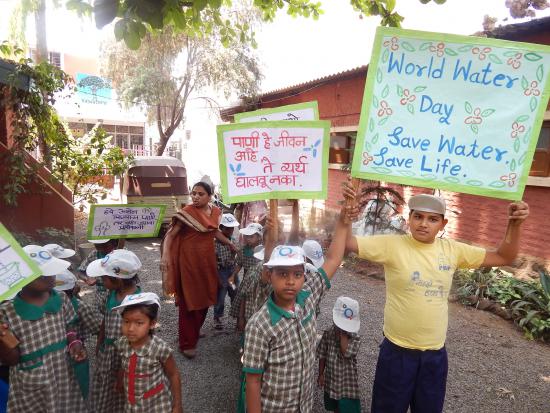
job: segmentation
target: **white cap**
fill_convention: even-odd
[[[56,279],[55,280],[55,284],[54,289],[58,291],[72,290],[75,286],[77,281],[76,277],[73,273],[68,270],[64,270],[64,271],[60,273],[55,275]]]
[[[150,292],[143,292],[145,293],[133,294],[129,295],[124,298],[120,305],[112,308],[116,310],[121,310],[128,306],[140,304],[152,304],[157,305],[160,310],[161,305],[160,304],[160,300],[157,294]]]
[[[357,333],[360,329],[359,306],[357,301],[348,297],[339,296],[336,301],[333,310],[333,320],[337,327],[347,332],[353,333]]]
[[[90,263],[86,269],[86,274],[91,277],[98,277],[106,275],[117,278],[126,279],[130,279],[134,277],[141,268],[142,265],[138,257],[132,251],[121,249],[113,251],[105,256],[104,258],[96,260]]]
[[[410,198],[408,204],[410,211],[416,210],[417,211],[433,213],[445,215],[446,209],[446,204],[444,199],[433,195],[425,194],[419,194],[421,195],[416,195]]]
[[[306,261],[305,268],[306,273],[310,273],[313,274],[317,272],[318,272],[318,267]]]
[[[221,220],[220,225],[227,227],[237,227],[240,225],[239,223],[233,214],[229,213],[226,213],[222,215],[222,219]]]
[[[321,245],[317,241],[313,240],[305,240],[302,247],[307,258],[310,259],[315,267],[320,268],[324,263],[323,251]]]
[[[259,234],[261,237],[263,234],[263,228],[261,224],[257,223],[251,223],[246,226],[248,227],[239,230],[240,234],[244,235],[249,236],[256,234]]]
[[[86,240],[90,243],[95,244],[104,244],[110,241],[110,239],[99,239],[97,240]]]
[[[265,249],[263,245],[259,245],[254,248],[254,254],[253,254],[255,258],[261,261],[263,261],[265,257],[264,256]]]
[[[70,258],[76,254],[75,250],[71,249],[65,248],[57,244],[48,244],[43,246],[43,248],[44,248],[50,252],[54,257],[62,259],[66,258]]]
[[[49,251],[42,247],[37,245],[28,245],[22,248],[27,254],[38,266],[43,276],[54,276],[59,273],[66,269],[70,267],[70,262],[56,258]]]
[[[301,247],[293,246],[282,245],[276,247],[272,252],[270,259],[264,266],[270,267],[283,266],[287,266],[304,265],[305,269],[305,255],[303,250]]]

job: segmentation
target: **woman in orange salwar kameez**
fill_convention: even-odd
[[[179,348],[183,355],[189,358],[194,358],[201,328],[205,320],[208,308],[216,303],[218,286],[217,264],[213,239],[217,238],[224,243],[231,244],[218,229],[222,211],[209,203],[212,193],[212,188],[206,183],[200,182],[194,185],[191,194],[192,204],[181,209],[172,219],[172,224],[163,241],[161,248],[162,259],[161,264],[163,275],[163,287],[165,294],[175,296],[177,305],[179,309]]]

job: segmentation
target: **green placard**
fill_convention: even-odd
[[[330,121],[261,121],[260,122],[217,125],[218,151],[220,166],[221,188],[225,202],[231,203],[270,199],[327,199],[328,158],[330,139]]]
[[[312,101],[295,104],[282,106],[274,108],[266,108],[248,112],[234,114],[235,122],[241,123],[245,122],[268,121],[273,121],[286,120],[297,121],[299,120],[304,121],[319,120],[318,104],[317,101]]]
[[[26,285],[41,275],[41,272],[37,265],[25,252],[5,227],[0,222],[0,301],[10,299]]]
[[[157,204],[92,204],[90,212],[87,231],[87,236],[89,240],[111,239],[124,238],[142,238],[157,237],[161,226],[165,211],[167,205]]]
[[[513,200],[521,199],[526,183],[550,92],[550,47],[546,46],[493,39],[414,31],[379,27],[376,33],[371,61],[369,67],[352,167],[352,176],[374,180],[441,189]]]

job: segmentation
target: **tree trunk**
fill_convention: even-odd
[[[48,48],[47,44],[46,23],[46,0],[38,0],[36,5],[37,7],[35,13],[36,39],[36,63],[40,63],[48,60]]]
[[[164,133],[161,133],[159,143],[156,150],[156,156],[162,156],[164,152],[168,142],[172,134],[168,135]]]
[[[36,37],[36,63],[48,62],[49,53],[48,52],[46,28],[46,0],[38,0],[36,6],[35,15]],[[52,162],[50,149],[43,136],[40,133],[38,139],[38,144],[42,158],[42,161],[47,168],[51,170]]]

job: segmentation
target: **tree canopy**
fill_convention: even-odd
[[[231,0],[95,0],[93,7],[90,0],[69,0],[66,6],[82,15],[93,15],[98,29],[114,21],[114,32],[117,40],[123,40],[130,49],[137,49],[148,32],[158,32],[170,25],[177,31],[192,35],[208,35],[216,28],[221,35],[220,40],[225,46],[234,39],[254,44],[254,30],[246,21],[232,20],[224,17],[232,7]],[[323,13],[321,1],[313,0],[250,0],[251,6],[261,15],[261,19],[266,22],[273,21],[278,12],[283,11],[290,15],[316,19]],[[381,16],[380,25],[399,27],[403,18],[395,10],[396,0],[349,0],[350,5],[364,16]],[[436,4],[442,4],[447,0],[433,0]],[[432,0],[418,0],[425,4]]]
[[[161,155],[174,131],[183,124],[188,101],[192,96],[212,102],[209,98],[199,96],[198,92],[212,89],[228,97],[232,94],[254,96],[257,92],[261,77],[255,53],[250,46],[235,39],[223,47],[219,43],[222,34],[217,31],[208,36],[196,37],[176,32],[167,27],[162,33],[146,33],[138,50],[130,50],[120,43],[112,41],[102,46],[102,74],[111,80],[120,100],[127,105],[146,105],[149,120],[156,122],[160,139],[156,154]],[[253,15],[246,20],[253,25]]]

